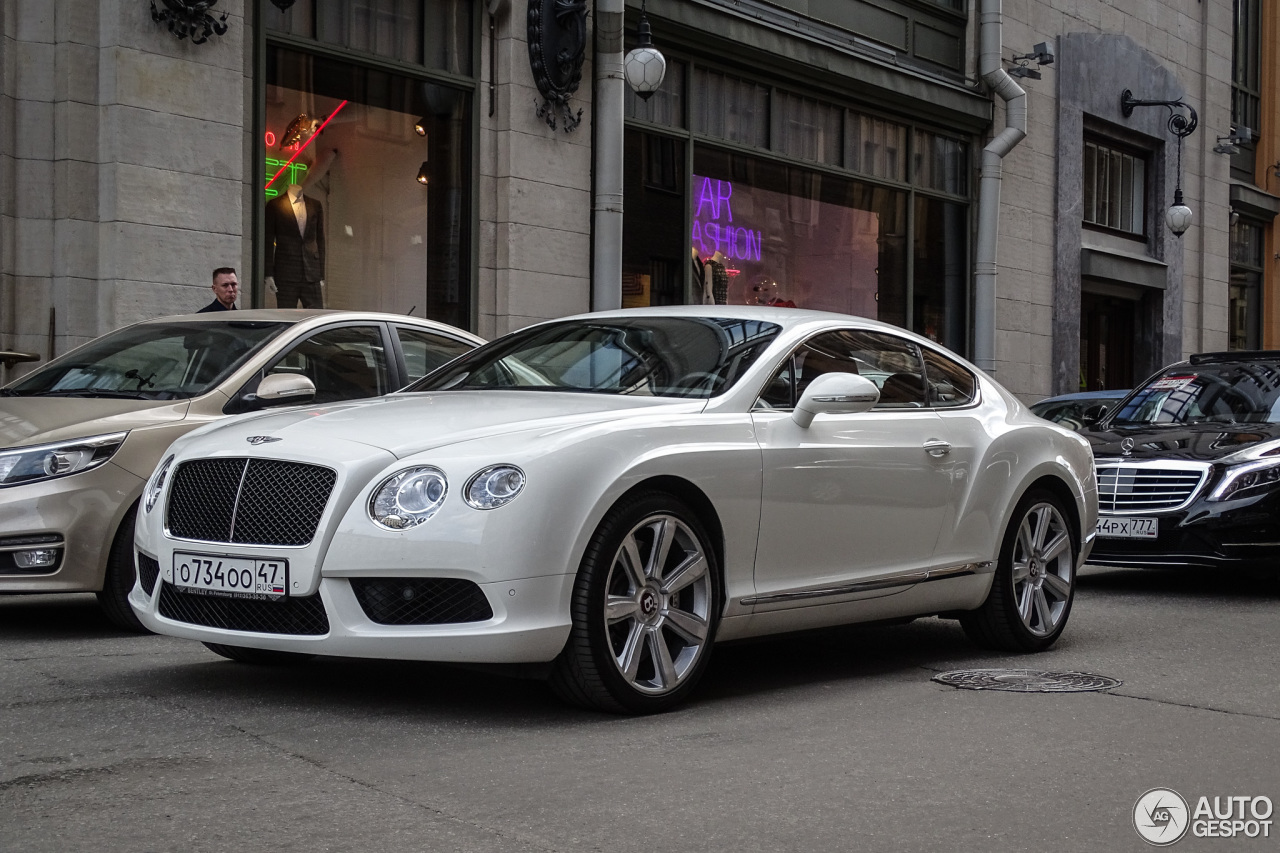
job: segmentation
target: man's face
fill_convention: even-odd
[[[212,287],[218,301],[228,308],[233,305],[238,296],[238,280],[236,274],[221,274],[215,278]]]

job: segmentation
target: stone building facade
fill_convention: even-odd
[[[868,313],[926,334],[972,356],[977,329],[993,326],[994,351],[984,366],[1025,399],[1102,384],[1116,388],[1189,351],[1280,345],[1272,216],[1277,203],[1276,11],[1258,0],[1051,3],[1046,0],[648,0],[647,12],[669,68],[661,90],[648,101],[625,95],[621,305],[747,301]],[[99,334],[143,318],[192,310],[207,302],[210,270],[227,264],[241,270],[242,307],[274,307],[291,272],[275,269],[266,242],[284,205],[305,195],[324,212],[324,284],[304,281],[328,307],[423,313],[489,335],[591,308],[597,124],[604,119],[596,88],[596,11],[583,16],[581,81],[568,102],[578,127],[548,123],[530,61],[530,0],[219,0],[208,39],[177,38],[147,0],[1,0],[0,34],[0,347],[49,358]],[[994,309],[974,307],[981,150],[1011,119],[979,67],[982,28],[993,20],[1002,26],[1001,66],[1026,93],[1026,137],[1002,159]],[[1178,149],[1163,106],[1121,110],[1124,89],[1140,99],[1183,101],[1198,111],[1199,127]],[[1194,225],[1179,238],[1163,224],[1176,185],[1194,212]],[[1214,153],[1247,113],[1255,123],[1235,155]],[[1257,46],[1253,73],[1239,62],[1241,39]],[[633,42],[639,2],[626,5],[625,32]],[[1055,59],[1030,56],[1042,42]]]

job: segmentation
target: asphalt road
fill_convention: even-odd
[[[1071,624],[1055,649],[1032,658],[984,654],[968,644],[957,624],[930,618],[906,625],[830,631],[719,648],[696,701],[675,713],[640,719],[593,714],[560,705],[541,684],[432,665],[324,659],[289,670],[225,662],[191,641],[114,633],[90,596],[0,597],[0,851],[449,851],[453,853],[548,851],[1117,851],[1149,849],[1131,825],[1135,800],[1150,788],[1170,787],[1187,798],[1265,795],[1280,804],[1280,587],[1245,580],[1089,568],[1082,576]],[[1103,693],[1021,694],[956,690],[930,681],[940,671],[982,667],[1075,670],[1121,679],[1122,686]],[[1280,813],[1268,839],[1184,837],[1173,850],[1277,850]]]

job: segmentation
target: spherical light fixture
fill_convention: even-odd
[[[659,88],[665,75],[666,61],[662,53],[653,46],[650,26],[643,4],[638,27],[638,46],[629,52],[624,59],[624,74],[630,88],[643,100],[648,100]]]
[[[1183,203],[1181,191],[1176,190],[1173,205],[1166,211],[1166,223],[1170,231],[1176,236],[1180,236],[1186,232],[1192,224],[1193,216],[1192,210]]]

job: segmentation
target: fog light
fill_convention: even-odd
[[[37,549],[14,552],[13,556],[15,563],[18,568],[26,569],[48,567],[55,565],[61,549]]]

